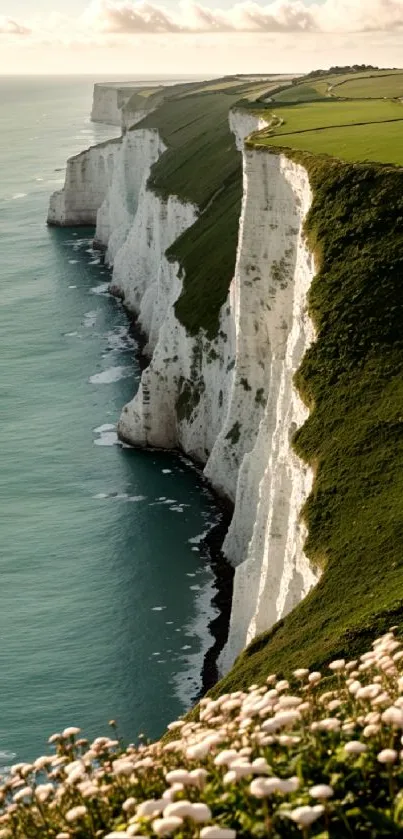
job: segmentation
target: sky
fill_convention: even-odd
[[[0,74],[79,74],[102,75],[107,79],[115,74],[126,75],[128,79],[140,74],[180,74],[219,75],[229,73],[275,73],[304,72],[337,64],[367,63],[383,67],[398,67],[403,65],[403,0],[270,0],[126,0],[0,0]]]

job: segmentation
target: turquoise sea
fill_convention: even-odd
[[[141,731],[154,738],[166,724],[184,710],[199,689],[203,654],[212,642],[206,627],[215,613],[211,600],[215,586],[207,550],[198,538],[219,516],[209,489],[191,466],[174,454],[137,451],[117,446],[114,428],[123,404],[134,394],[140,373],[124,310],[106,291],[108,272],[91,246],[91,229],[59,230],[45,227],[49,194],[63,184],[65,159],[87,146],[117,134],[114,128],[89,123],[93,83],[99,78],[0,78],[0,681],[0,768],[42,754],[48,736],[68,725],[80,725],[91,737],[108,731],[107,720],[117,718],[121,734],[130,742]]]

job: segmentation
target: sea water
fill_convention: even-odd
[[[108,732],[108,719],[117,718],[121,734],[130,742],[142,731],[149,737],[159,736],[168,722],[186,709],[198,692],[203,655],[210,644],[207,625],[213,615],[214,576],[199,536],[218,520],[213,498],[195,470],[175,454],[137,451],[118,445],[115,428],[122,407],[133,395],[141,376],[125,310],[107,293],[108,271],[92,247],[92,229],[48,229],[45,224],[49,194],[63,185],[65,159],[92,144],[117,135],[119,129],[89,123],[93,82],[101,79],[77,78],[1,78],[0,88],[0,768],[16,760],[28,760],[43,752],[47,736],[69,725],[79,725],[90,737]]]

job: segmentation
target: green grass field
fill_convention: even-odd
[[[280,148],[298,149],[316,154],[327,154],[349,162],[371,161],[399,166],[403,164],[403,104],[398,101],[378,100],[337,101],[329,100],[325,102],[304,104],[274,109],[268,113],[282,121],[273,128],[267,129],[255,136],[252,143]]]
[[[331,128],[319,131],[315,130],[307,132],[276,136],[269,144],[273,146],[286,147],[292,149],[298,149],[316,154],[327,154],[348,162],[360,162],[371,161],[399,166],[403,165],[403,120],[397,122],[387,123],[376,123],[367,125]]]
[[[309,81],[297,80],[295,84],[287,86],[287,88],[274,96],[275,101],[284,102],[314,101],[315,99],[328,97],[335,98],[342,97],[355,98],[380,98],[384,97],[393,98],[403,96],[401,92],[403,75],[401,70],[384,70],[378,71],[368,70],[358,72],[334,74],[316,78],[310,78]]]
[[[337,83],[332,87],[332,95],[353,98],[358,98],[362,97],[375,98],[381,97],[396,98],[403,97],[403,73],[397,73],[388,75],[378,75],[375,77],[361,77]]]
[[[341,102],[330,99],[326,101],[276,108],[272,108],[264,115],[266,119],[270,118],[271,112],[281,119],[282,124],[275,128],[275,136],[333,126],[343,126],[361,123],[372,123],[403,119],[403,104],[394,101],[376,100],[369,102],[365,100],[360,100],[353,103],[349,101]]]
[[[279,92],[273,96],[274,102],[282,102],[286,103],[291,102],[297,102],[312,101],[316,99],[321,99],[325,95],[326,90],[322,93],[312,85],[308,84],[298,84],[287,88]]]

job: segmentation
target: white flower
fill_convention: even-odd
[[[384,723],[390,724],[397,728],[403,728],[403,710],[397,707],[393,706],[384,711],[382,715],[382,719]]]
[[[197,768],[189,771],[189,783],[201,789],[205,786],[206,780],[208,776],[207,770],[201,768]]]
[[[309,792],[310,792],[311,797],[321,799],[326,799],[331,797],[334,795],[334,791],[332,787],[328,785],[324,784],[319,784],[310,788]]]
[[[182,720],[177,720],[172,722],[167,726],[168,730],[173,730],[178,729],[184,726],[185,724],[186,723]]]
[[[85,768],[82,766],[78,766],[73,769],[73,771],[69,772],[66,782],[69,785],[74,785],[77,781],[81,781],[85,772]]]
[[[300,720],[300,712],[293,710],[287,711],[281,711],[275,715],[272,721],[275,725],[277,729],[285,727],[289,727],[293,726],[296,722]],[[264,730],[264,723],[262,727]]]
[[[363,753],[367,751],[367,746],[359,741],[352,740],[345,744],[344,749],[347,754],[359,754]]]
[[[254,772],[265,773],[270,771],[268,764],[265,758],[261,757],[260,757],[253,760],[251,765],[252,765]]]
[[[127,813],[135,809],[137,803],[135,798],[131,797],[127,799],[126,799],[122,806],[123,811]]]
[[[192,803],[187,800],[182,800],[170,803],[164,807],[163,814],[164,818],[168,818],[172,816],[183,818],[190,818],[192,813]]]
[[[240,759],[232,762],[231,765],[230,772],[235,773],[235,779],[238,780],[249,775],[253,774],[253,766],[245,759]]]
[[[226,772],[223,778],[223,784],[226,785],[231,784],[237,781],[237,775],[235,771],[231,770],[227,771],[229,772]]]
[[[211,749],[211,743],[205,740],[197,744],[188,747],[186,751],[186,757],[190,760],[198,760],[202,759],[207,756]]]
[[[162,812],[167,802],[163,799],[150,799],[139,804],[136,811],[136,816],[140,817],[157,815]]]
[[[309,670],[304,668],[296,669],[293,673],[294,677],[298,679],[304,679],[309,674]]]
[[[378,696],[381,691],[381,687],[377,684],[370,684],[365,686],[358,689],[355,695],[357,699],[367,699],[371,700]]]
[[[12,766],[10,771],[12,775],[18,774],[24,776],[30,772],[32,768],[31,764],[25,763],[19,763]]]
[[[113,773],[117,776],[129,776],[133,773],[134,769],[133,764],[127,759],[122,758],[113,761],[112,765],[112,769]]]
[[[18,803],[23,800],[32,796],[33,791],[31,787],[27,786],[17,792],[13,797],[14,802]]]
[[[84,798],[94,798],[98,796],[99,792],[99,788],[95,784],[90,781],[86,781],[78,785],[79,790],[81,794]]]
[[[184,769],[176,769],[170,771],[165,775],[166,779],[169,784],[180,783],[184,783],[184,784],[188,783],[189,779],[189,772]]]
[[[383,749],[377,756],[377,760],[381,763],[394,763],[397,759],[397,752],[393,749]]]
[[[51,744],[52,744],[59,741],[61,739],[62,735],[59,733],[55,733],[48,738],[48,743]]]
[[[294,792],[298,790],[300,784],[299,779],[296,775],[287,779],[280,780],[279,789],[280,792],[286,794]]]
[[[79,805],[72,808],[66,812],[65,817],[68,822],[72,822],[77,821],[82,818],[86,816],[87,812],[87,807],[83,805]]]
[[[62,733],[62,737],[64,738],[68,738],[73,737],[81,732],[81,729],[77,727],[68,727],[67,729],[66,727]]]
[[[376,736],[379,732],[380,728],[379,725],[375,724],[370,724],[366,726],[365,726],[362,733],[364,737],[369,737]]]
[[[302,827],[306,827],[310,825],[322,815],[324,811],[323,805],[316,805],[312,807],[307,805],[305,806],[301,806],[291,811],[289,815],[292,820]]]
[[[362,686],[361,687],[361,682],[357,681],[359,680],[354,680],[349,686],[349,692],[353,695],[355,695]]]
[[[310,683],[314,684],[320,681],[321,679],[321,673],[317,671],[314,671],[309,675],[308,680]]]
[[[222,828],[217,825],[211,825],[203,828],[200,832],[200,839],[236,839],[236,831],[232,829],[226,828]]]
[[[334,699],[330,701],[329,702],[327,706],[327,707],[329,711],[333,711],[340,707],[342,703],[341,700]]]
[[[278,705],[279,705],[281,709],[290,709],[298,707],[301,703],[301,698],[295,696],[285,695],[279,697]]]
[[[35,790],[35,796],[37,800],[43,803],[53,794],[54,790],[53,784],[46,784],[38,785]]]
[[[128,832],[123,832],[113,831],[113,832],[106,835],[104,839],[131,839],[131,834]],[[70,839],[69,835],[67,835],[68,839]]]
[[[173,816],[169,818],[162,818],[154,820],[152,824],[153,830],[158,836],[166,836],[171,834],[179,827],[184,823],[180,817]]]
[[[43,769],[50,764],[51,758],[48,756],[41,756],[35,760],[33,765],[36,770],[41,770]]]
[[[400,652],[395,653],[392,657],[395,662],[397,662],[403,659],[403,651],[398,651]]]
[[[375,699],[371,700],[371,704],[374,706],[386,705],[390,703],[391,702],[391,698],[387,692],[382,692],[382,693],[378,695]]]
[[[340,671],[344,669],[346,663],[344,659],[340,659],[334,661],[329,664],[329,668],[333,671]]]
[[[204,803],[192,803],[192,810],[190,818],[195,822],[199,823],[211,820],[212,814],[210,808]]]
[[[249,788],[251,795],[257,798],[264,798],[280,791],[281,780],[276,777],[269,778],[263,777],[255,778],[251,783]]]
[[[225,749],[217,754],[214,760],[214,764],[217,766],[229,765],[234,759],[238,758],[239,754],[235,749]]]
[[[341,723],[339,719],[333,717],[329,717],[324,719],[317,722],[315,726],[316,730],[329,732],[333,731],[337,731],[340,729]]]

